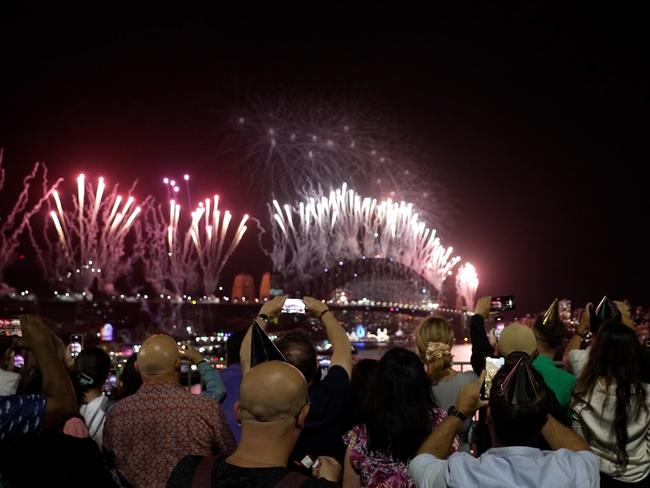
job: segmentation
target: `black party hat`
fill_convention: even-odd
[[[538,401],[545,393],[543,386],[539,383],[533,374],[531,366],[527,360],[522,357],[513,365],[507,367],[512,367],[499,385],[498,394],[504,398],[509,404],[515,407],[524,407]]]
[[[601,322],[607,320],[614,319],[618,316],[618,311],[608,298],[607,296],[604,296],[596,308],[594,314]]]
[[[255,320],[252,325],[251,350],[251,357],[250,366],[251,368],[263,362],[275,360],[286,362],[285,358],[275,345]]]
[[[541,323],[542,327],[548,328],[555,327],[563,325],[563,324],[560,318],[559,309],[559,300],[556,298],[552,303],[544,314]]]
[[[603,321],[620,318],[620,314],[617,309],[607,296],[604,296],[595,309],[591,316],[590,323],[592,332],[596,333]]]

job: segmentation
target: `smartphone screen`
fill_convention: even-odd
[[[515,308],[515,300],[513,295],[506,296],[492,297],[491,302],[490,312],[499,312],[504,311],[511,310]]]
[[[486,370],[486,374],[483,386],[480,393],[481,399],[485,400],[489,399],[490,395],[490,391],[492,386],[492,382],[494,377],[498,371],[505,363],[505,358],[495,358],[487,357],[485,366]]]
[[[500,336],[503,331],[505,327],[506,326],[502,323],[496,325],[494,333],[495,333],[495,337],[498,343]]]
[[[182,361],[180,367],[180,372],[183,374],[187,374],[190,370],[190,363],[185,361]]]
[[[282,313],[297,314],[306,314],[306,308],[304,302],[300,299],[295,299],[287,298],[284,303],[282,310]]]
[[[16,369],[20,369],[24,367],[25,360],[23,356],[19,354],[15,354],[14,357],[14,368]]]
[[[76,358],[79,354],[83,348],[84,337],[83,334],[71,334],[69,343],[72,357]]]

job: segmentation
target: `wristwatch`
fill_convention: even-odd
[[[263,314],[259,314],[256,316],[262,319],[267,322],[269,321],[269,317],[267,315]]]
[[[462,422],[466,421],[468,417],[463,413],[454,405],[453,405],[451,406],[450,406],[447,412],[448,417],[449,416],[454,416],[459,418]]]

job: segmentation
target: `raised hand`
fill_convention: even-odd
[[[486,296],[480,298],[477,302],[474,313],[483,316],[485,320],[490,316],[491,296]]]
[[[323,302],[312,297],[305,296],[303,300],[308,310],[316,317],[320,317],[329,308],[327,304]]]
[[[270,318],[274,318],[280,314],[285,301],[287,297],[285,294],[281,296],[277,296],[263,304],[260,310],[259,315],[265,315]]]

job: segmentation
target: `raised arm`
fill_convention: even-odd
[[[256,318],[254,319],[265,332],[269,320],[279,315],[283,307],[286,296],[277,296],[263,304]],[[247,373],[250,368],[251,349],[252,327],[249,327],[241,345],[240,352],[240,361],[242,373],[242,377]]]
[[[555,450],[563,448],[574,451],[590,451],[589,445],[577,434],[570,428],[557,421],[553,416],[548,415],[546,423],[542,429],[542,434],[544,438],[548,443],[551,449]]]
[[[220,402],[225,398],[226,392],[225,386],[221,377],[217,369],[213,367],[207,362],[199,351],[193,347],[189,346],[188,347],[179,349],[180,357],[188,360],[197,367],[200,377],[202,388],[201,396],[208,397]]]
[[[579,324],[576,329],[574,334],[569,341],[564,352],[562,361],[565,369],[569,369],[569,362],[568,358],[570,351],[582,348],[581,347],[582,340],[589,330],[590,324],[590,316],[592,307],[593,307],[592,303],[587,303],[582,313]]]
[[[470,320],[470,337],[472,346],[472,350],[470,362],[475,373],[478,375],[485,369],[485,358],[490,356],[494,349],[490,343],[485,328],[485,320],[489,317],[490,311],[491,299],[490,295],[479,299],[476,305],[474,314]]]
[[[342,367],[347,373],[351,378],[352,362],[352,354],[351,345],[346,332],[340,323],[336,319],[331,311],[326,304],[321,301],[311,297],[304,297],[303,300],[306,306],[313,315],[320,319],[326,330],[327,336],[332,347],[331,366],[337,365]]]
[[[435,428],[419,449],[418,454],[431,454],[440,459],[446,459],[448,455],[455,437],[465,421],[456,416],[448,416],[444,421]],[[467,418],[473,416],[476,410],[488,404],[488,402],[480,399],[480,392],[485,376],[485,370],[483,370],[478,379],[465,385],[459,392],[457,398],[457,409]]]
[[[23,337],[21,341],[22,346],[32,351],[36,358],[42,378],[42,393],[47,399],[45,410],[44,428],[48,429],[60,425],[68,419],[77,414],[77,405],[76,396],[70,378],[65,369],[63,362],[58,358],[51,333],[40,318],[35,315],[25,315],[20,318]]]

